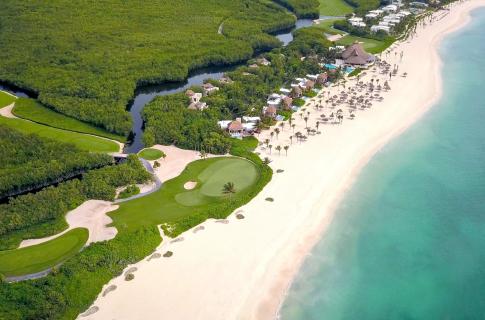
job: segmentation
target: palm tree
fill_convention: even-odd
[[[270,144],[268,147],[269,147],[270,153],[271,155],[271,152],[273,145]]]
[[[283,131],[285,124],[286,123],[282,122],[278,125],[281,127],[281,131]]]
[[[290,142],[291,145],[292,143],[293,136],[291,135],[289,136]]]
[[[281,150],[282,149],[280,145],[276,146],[275,148],[279,153],[280,156]]]
[[[276,139],[278,139],[278,136],[280,132],[279,128],[275,128],[274,131],[276,135]]]
[[[320,122],[318,120],[316,123],[316,129],[318,130]]]
[[[309,118],[308,117],[304,117],[304,122],[305,120],[306,127],[308,127],[307,124]]]
[[[204,159],[207,157],[207,152],[206,154],[205,150],[201,150],[200,152],[200,156],[203,160]]]
[[[271,140],[272,140],[275,133],[273,131],[271,132],[270,133]]]
[[[264,166],[265,165],[269,165],[267,164],[271,163],[271,160],[267,157],[265,157],[263,161]]]
[[[293,130],[293,134],[294,133],[295,127],[297,125],[293,124],[291,126]]]
[[[270,140],[269,139],[265,139],[265,143],[268,148],[269,145]]]
[[[287,152],[289,148],[289,146],[287,145],[285,147],[284,145],[284,149],[287,157]]]
[[[235,186],[233,182],[226,182],[228,183],[224,184],[222,191],[222,193],[230,196],[236,192]]]

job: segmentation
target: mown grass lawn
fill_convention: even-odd
[[[164,183],[160,190],[150,195],[121,204],[119,209],[109,214],[113,220],[113,224],[119,231],[132,230],[145,225],[155,225],[174,222],[188,217],[199,212],[210,210],[212,206],[216,206],[222,203],[234,200],[247,194],[256,183],[260,174],[257,167],[251,162],[244,159],[232,157],[217,157],[191,162],[179,176]],[[222,194],[223,186],[228,182],[233,182],[237,193],[230,195]],[[193,190],[185,190],[184,184],[190,181],[198,182]]]
[[[5,92],[1,91],[0,92],[0,108],[2,108],[9,105],[15,101],[16,99],[15,97]]]
[[[24,248],[5,251],[0,251],[0,273],[7,277],[14,276],[19,276],[43,271],[64,261],[76,254],[84,245],[88,239],[89,233],[87,229],[83,228],[76,228],[59,237],[44,243]]]
[[[143,158],[143,159],[152,161],[153,160],[157,160],[161,158],[163,154],[161,150],[150,148],[146,148],[139,152],[139,157]]]
[[[363,46],[366,51],[370,53],[376,54],[382,52],[392,44],[392,42],[382,41],[366,38],[359,37],[348,35],[347,35],[342,38],[336,42],[336,44],[341,45],[347,46],[350,45],[356,41],[364,43],[363,44]]]
[[[50,127],[21,119],[13,119],[0,116],[0,123],[27,134],[33,133],[45,138],[48,138],[62,142],[73,143],[82,150],[96,152],[106,153],[119,151],[119,145],[112,141],[106,139],[70,131]]]
[[[12,113],[18,117],[56,128],[77,132],[96,135],[119,141],[126,142],[126,138],[122,136],[114,134],[92,125],[64,115],[51,109],[46,107],[33,99],[25,98],[18,98]]]
[[[322,15],[329,16],[343,16],[347,14],[352,13],[355,9],[343,0],[319,0],[320,4],[320,8],[319,6],[321,16]]]

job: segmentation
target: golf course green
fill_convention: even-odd
[[[120,208],[108,214],[113,220],[113,224],[120,232],[124,230],[133,230],[142,226],[176,222],[182,219],[188,219],[199,212],[210,212],[212,208],[216,209],[217,206],[226,204],[248,194],[256,184],[260,175],[258,168],[251,162],[245,159],[233,157],[218,157],[191,162],[179,176],[164,183],[158,191],[144,197],[120,204]],[[227,195],[223,193],[223,186],[229,182],[233,182],[235,191],[233,194]],[[188,182],[196,182],[195,188],[188,190],[183,186]]]
[[[160,159],[163,155],[163,152],[157,149],[151,148],[148,148],[141,150],[138,155],[142,158],[146,160],[150,160],[151,161]]]
[[[0,251],[0,274],[7,277],[18,276],[40,272],[56,265],[66,260],[76,254],[84,245],[88,239],[89,233],[87,229],[81,228],[77,228],[67,232],[61,236],[46,242],[36,245],[12,250]]]

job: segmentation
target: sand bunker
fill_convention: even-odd
[[[114,227],[106,227],[113,221],[110,217],[106,215],[107,212],[112,211],[119,207],[107,201],[95,200],[88,200],[75,209],[67,213],[66,218],[69,228],[58,234],[53,236],[37,239],[30,239],[21,241],[20,248],[39,244],[50,240],[56,238],[72,229],[81,227],[89,230],[89,237],[86,246],[91,243],[113,239],[117,233],[117,229]]]
[[[13,103],[3,108],[0,108],[0,115],[4,117],[11,118],[17,118],[12,112],[15,103]]]
[[[184,184],[184,188],[187,190],[191,190],[195,188],[197,184],[197,182],[193,181],[189,181]]]

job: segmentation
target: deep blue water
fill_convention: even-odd
[[[442,99],[415,125],[388,145],[371,160],[341,204],[329,229],[307,259],[291,287],[281,311],[282,320],[343,319],[485,319],[485,68],[485,8],[472,12],[473,20],[469,25],[446,38],[440,49],[444,64],[444,93]]]

